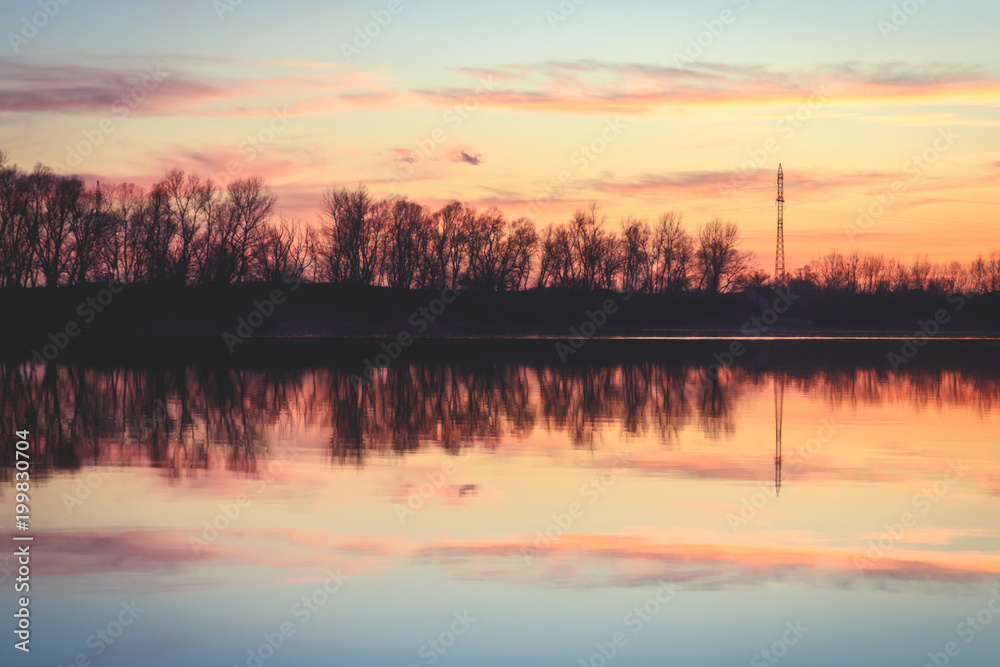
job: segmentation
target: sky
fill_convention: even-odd
[[[245,175],[262,175],[278,194],[281,217],[312,224],[324,189],[362,183],[378,193],[404,195],[434,208],[454,199],[531,218],[540,226],[567,221],[574,210],[596,200],[614,227],[627,214],[652,220],[669,210],[681,212],[690,230],[716,217],[737,221],[763,269],[773,268],[777,167],[785,173],[785,246],[790,269],[832,249],[884,253],[907,261],[926,254],[931,261],[967,260],[1000,248],[1000,53],[995,46],[1000,7],[995,2],[926,0],[823,3],[735,0],[700,3],[575,0],[484,4],[411,0],[313,3],[252,0],[9,0],[0,7],[0,147],[23,169],[38,163],[94,181],[152,184],[171,168],[191,170],[224,184]]]

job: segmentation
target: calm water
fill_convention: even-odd
[[[300,665],[926,665],[996,665],[1000,649],[1000,385],[994,343],[955,352],[944,346],[894,373],[886,362],[884,347],[832,354],[821,344],[790,356],[758,351],[706,382],[710,350],[650,357],[629,352],[562,366],[553,353],[492,361],[489,346],[459,360],[411,359],[359,389],[349,381],[357,363],[230,367],[162,363],[156,366],[70,365],[0,367],[3,424],[32,431],[31,656],[12,650],[14,557],[0,556],[5,664],[69,665]],[[5,544],[13,544],[13,440],[4,433],[0,506]]]

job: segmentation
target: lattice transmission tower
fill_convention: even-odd
[[[777,178],[777,196],[776,200],[777,212],[777,238],[775,268],[774,281],[776,286],[784,286],[786,277],[785,274],[785,256],[784,247],[783,224],[784,196],[783,198],[783,171],[780,163]]]
[[[775,466],[774,473],[774,480],[776,496],[780,495],[780,491],[782,482],[782,442],[783,410],[785,379],[784,373],[782,370],[780,377],[776,374],[774,380],[775,402],[775,430],[776,436],[774,462]]]

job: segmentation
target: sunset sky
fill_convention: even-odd
[[[784,0],[721,0],[712,3],[568,1],[483,3],[393,1],[311,3],[256,0],[70,0],[47,18],[35,2],[16,0],[0,6],[0,145],[23,169],[39,162],[95,180],[149,184],[176,166],[225,182],[234,176],[261,175],[277,190],[283,217],[313,222],[321,193],[326,187],[364,183],[381,193],[398,192],[435,208],[452,199],[503,209],[510,217],[531,216],[540,226],[566,220],[572,210],[593,200],[604,206],[613,225],[625,214],[650,218],[670,210],[682,211],[690,228],[717,216],[737,221],[764,269],[773,269],[775,174],[780,161],[786,173],[786,244],[790,268],[830,249],[874,251],[910,260],[920,252],[939,262],[1000,249],[1000,52],[995,44],[1000,8],[995,2],[878,2],[801,3]],[[358,40],[366,25],[377,36]],[[859,208],[873,213],[859,224]]]

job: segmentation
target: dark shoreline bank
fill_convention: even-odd
[[[571,353],[560,355],[557,345],[567,343],[567,338],[454,338],[432,337],[416,339],[391,360],[390,368],[439,363],[482,364],[515,362],[546,366],[599,365],[629,363],[708,366],[717,362],[753,370],[830,368],[840,370],[862,367],[908,372],[946,368],[960,369],[975,375],[996,375],[1000,366],[1000,338],[961,339],[942,337],[930,340],[911,357],[893,367],[890,354],[900,355],[908,338],[741,338],[737,337],[687,338],[590,338]],[[363,372],[367,360],[375,361],[393,338],[281,338],[252,336],[231,355],[219,337],[203,338],[156,337],[120,339],[105,336],[76,339],[51,362],[94,366],[131,365],[168,366],[193,364],[206,367],[237,367],[332,366],[354,374]],[[15,343],[3,339],[0,361],[12,363],[31,361],[31,340],[23,338]],[[728,355],[734,343],[740,344],[742,352],[729,359]]]
[[[54,289],[1,290],[0,303],[6,315],[0,326],[0,341],[5,359],[31,357],[33,351],[65,343],[55,358],[115,355],[193,354],[200,357],[235,358],[271,354],[287,357],[377,348],[386,340],[414,340],[408,349],[488,347],[491,354],[506,349],[550,349],[560,341],[585,341],[573,356],[588,356],[588,348],[617,346],[651,351],[669,341],[682,341],[692,350],[702,345],[719,350],[721,341],[739,339],[749,346],[763,345],[767,338],[785,339],[785,346],[802,337],[858,346],[865,341],[887,343],[926,336],[939,341],[971,338],[988,340],[1000,337],[1000,293],[965,297],[911,292],[880,295],[794,294],[791,306],[779,315],[763,307],[780,297],[765,289],[755,301],[743,294],[724,294],[711,299],[661,295],[541,291],[494,293],[461,292],[458,296],[380,288],[356,288],[304,284],[293,290],[289,286],[257,284],[220,287],[154,287],[135,284],[113,294],[102,284]]]

